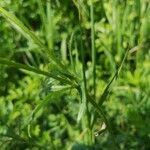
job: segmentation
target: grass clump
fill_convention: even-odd
[[[65,0],[62,2],[58,0],[54,1],[34,0],[14,3],[12,0],[10,3],[4,2],[0,2],[0,10],[1,20],[0,31],[2,34],[2,41],[0,40],[2,47],[0,54],[0,63],[1,73],[0,80],[2,84],[0,86],[0,103],[1,107],[0,114],[1,118],[0,123],[0,132],[2,149],[13,149],[14,147],[18,149],[62,149],[66,150],[89,149],[93,149],[97,150],[102,149],[149,149],[148,138],[149,140],[149,114],[148,104],[149,92],[149,43],[149,5],[148,1],[131,0],[130,2],[110,1],[90,1]],[[10,33],[6,32],[9,28]],[[22,8],[19,14],[19,8]]]

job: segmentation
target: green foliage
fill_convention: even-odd
[[[150,64],[149,60],[150,56],[149,49],[150,51],[150,3],[146,0],[128,0],[124,1],[118,0],[104,0],[100,1],[96,0],[66,0],[62,1],[58,0],[36,0],[4,1],[0,0],[0,46],[1,44],[0,56],[0,140],[1,149],[33,149],[64,150],[119,149],[124,150],[129,149],[146,150],[150,148],[149,142],[150,140],[150,110],[149,112],[150,104],[149,100],[150,94]]]

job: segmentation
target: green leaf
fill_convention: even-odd
[[[16,63],[12,61],[10,61],[6,59],[0,58],[0,64],[6,65],[14,67],[18,69],[22,69],[33,72],[37,74],[38,74],[50,77],[64,83],[64,82],[70,84],[72,84],[72,82],[68,80],[55,75],[55,74],[50,73],[45,71],[43,71],[37,68],[30,66],[18,63]]]
[[[78,124],[82,118],[83,114],[84,115],[86,108],[86,103],[82,101],[82,104],[81,102],[78,114],[77,120]]]
[[[111,89],[113,82],[117,79],[122,67],[124,63],[126,58],[129,51],[130,50],[127,50],[121,63],[119,67],[109,82],[104,90],[102,95],[101,96],[99,101],[98,104],[100,107],[104,102],[105,101],[106,101]]]
[[[47,52],[49,56],[50,59],[56,64],[57,64],[58,67],[56,67],[60,69],[58,70],[63,70],[64,74],[65,72],[68,73],[69,73],[66,68],[61,62],[60,60],[55,57],[54,53],[49,51],[47,47],[45,47],[45,46],[41,41],[34,33],[34,32],[30,30],[16,17],[12,14],[5,10],[4,8],[0,7],[0,15],[1,13],[3,17],[17,30],[25,37],[29,40],[31,40],[40,47],[43,52]]]

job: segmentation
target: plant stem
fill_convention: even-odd
[[[83,43],[81,39],[81,51],[82,63],[82,68],[83,82],[83,86],[82,95],[84,95],[84,100],[86,107],[86,117],[84,117],[82,118],[86,120],[84,121],[83,119],[83,121],[87,123],[88,128],[90,129],[90,116],[88,104],[87,97],[87,93],[88,95],[87,90],[87,85],[85,71],[86,71],[85,60],[85,52],[83,48]],[[92,142],[89,141],[89,134],[87,134],[87,136],[85,138],[88,143],[88,144]],[[81,37],[82,39],[82,27],[80,31],[81,35]]]
[[[94,100],[96,97],[96,57],[95,42],[95,36],[94,21],[94,15],[93,2],[91,2],[90,10],[91,18],[91,43],[92,57],[92,66],[93,80],[94,95]]]

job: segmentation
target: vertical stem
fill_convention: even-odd
[[[90,10],[91,18],[91,43],[92,57],[92,66],[93,80],[94,95],[94,100],[96,97],[96,57],[95,42],[95,36],[94,21],[94,15],[93,2],[91,2]]]
[[[84,91],[83,91],[85,95],[86,103],[87,103],[87,83],[86,83],[86,75],[85,75],[85,71],[86,69],[85,69],[86,67],[85,67],[85,59],[84,56],[85,56],[85,53],[83,48],[83,42],[82,42],[82,31],[81,31],[81,57],[82,57],[82,75],[83,75],[83,87],[84,87]],[[81,29],[82,30],[82,29]]]
[[[68,48],[69,50],[69,54],[71,66],[75,74],[76,72],[75,65],[73,60],[72,47],[73,39],[74,35],[74,31],[71,35],[68,47],[70,48]]]
[[[81,41],[81,51],[82,55],[81,53],[82,57],[82,69],[83,79],[85,92],[86,94],[86,82],[85,69],[85,59],[84,61],[85,52],[84,52],[82,40]]]
[[[137,18],[135,26],[137,26],[137,32],[136,30],[137,34],[136,37],[138,37],[137,41],[136,39],[135,41],[135,45],[139,45],[141,37],[140,31],[141,27],[141,6],[142,8],[141,4],[141,0],[135,0],[135,9],[136,7],[135,11],[136,9]],[[134,63],[135,67],[134,65],[135,69],[137,66],[137,61],[136,61],[138,58],[138,53],[136,53],[135,56],[135,65]]]
[[[53,21],[53,11],[51,7],[51,0],[49,0],[49,3],[48,1],[46,6],[47,20],[47,24],[45,26],[46,32],[46,36],[49,50],[52,51],[53,49],[53,43],[54,45],[53,40],[53,34],[54,36],[53,32],[54,34]]]
[[[83,117],[83,121],[88,128],[89,130],[90,128],[90,116],[88,103],[87,98],[87,85],[85,71],[86,71],[85,60],[85,52],[83,47],[82,34],[82,27],[80,31],[81,31],[81,51],[82,63],[82,67],[83,81],[83,86],[82,95],[84,95],[84,100],[86,107],[86,115],[87,116]],[[89,134],[88,133],[90,132],[88,132],[85,137],[86,142],[89,144],[91,143],[89,139]]]

